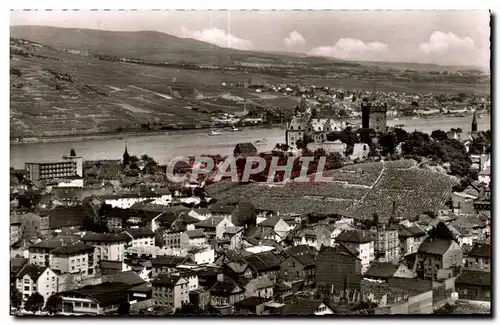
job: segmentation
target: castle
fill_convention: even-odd
[[[286,135],[286,143],[292,151],[297,149],[297,141],[302,141],[305,134],[308,134],[316,145],[324,142],[327,140],[327,134],[333,131],[342,131],[346,126],[346,122],[335,121],[334,119],[317,118],[313,118],[309,115],[302,115],[298,116],[294,116],[287,126]]]

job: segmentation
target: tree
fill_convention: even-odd
[[[137,156],[133,155],[129,157],[129,162],[131,163],[135,163],[139,162],[139,158]]]
[[[393,131],[396,138],[397,143],[405,142],[408,138],[408,132],[401,128],[395,128],[394,131]]]
[[[46,306],[45,306],[44,310],[48,312],[49,314],[54,315],[62,311],[62,308],[63,304],[62,299],[59,295],[55,294],[52,294],[47,300]]]
[[[432,130],[431,137],[435,140],[444,140],[448,138],[447,133],[445,131],[439,130],[434,130],[433,132]]]
[[[35,314],[36,312],[41,310],[44,304],[44,299],[42,295],[37,292],[36,292],[29,296],[25,304],[25,308],[26,310]]]
[[[191,303],[187,303],[187,304],[182,305],[182,307],[177,309],[175,312],[175,314],[182,315],[194,315],[198,316],[202,314],[203,314],[203,310],[197,305],[195,305]]]
[[[130,311],[130,303],[128,302],[124,302],[119,305],[117,312],[120,315],[128,315]]]
[[[364,143],[368,144],[370,147],[372,144],[372,138],[376,135],[374,130],[372,129],[360,129],[360,135],[359,137],[361,142]]]
[[[397,145],[397,141],[395,135],[392,133],[384,133],[386,134],[382,134],[379,138],[379,144],[382,150],[382,154],[385,156],[389,155],[394,153]]]
[[[147,162],[151,159],[150,158],[147,154],[143,154],[141,157],[141,159],[143,162]]]
[[[10,292],[10,303],[11,307],[18,309],[21,307],[22,303],[22,294],[13,286],[12,285]]]

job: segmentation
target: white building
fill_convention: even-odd
[[[199,230],[188,230],[184,232],[180,235],[180,248],[183,249],[188,249],[192,247],[197,247],[206,245],[208,242],[207,238],[204,232],[198,229]]]
[[[19,272],[16,276],[16,287],[21,294],[24,302],[27,300],[29,296],[36,292],[37,292],[43,297],[46,302],[49,297],[58,291],[58,276],[49,268],[30,264],[26,264]]]
[[[144,227],[140,228],[131,228],[126,230],[125,233],[127,233],[132,238],[131,243],[131,247],[155,246],[155,235],[154,233],[151,229]]]
[[[128,234],[124,233],[116,234],[112,234],[92,233],[88,232],[82,237],[82,241],[86,244],[96,247],[96,253],[100,260],[120,261],[124,261],[125,247],[127,244],[132,242],[132,238]]]

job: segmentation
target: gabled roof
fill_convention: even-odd
[[[78,226],[82,226],[87,214],[83,205],[79,205],[74,207],[58,207],[51,209],[44,209],[39,211],[40,217],[44,218],[48,218],[48,224],[50,229],[56,229],[64,227],[69,227]]]
[[[157,278],[152,281],[153,286],[163,286],[172,287],[176,285],[180,280],[185,278],[178,275],[170,274],[160,274]]]
[[[12,274],[16,274],[28,263],[28,259],[22,258],[11,258],[10,261],[10,267]]]
[[[252,296],[235,303],[235,307],[243,307],[250,308],[255,307],[271,300],[271,299],[264,298],[260,297]]]
[[[339,244],[335,249],[336,252],[349,255],[356,257],[360,256],[359,255],[359,252],[354,248],[344,244],[345,243],[339,243]]]
[[[81,243],[76,243],[76,244],[61,246],[51,251],[52,254],[71,255],[87,252],[93,251],[96,249],[92,246]]]
[[[491,272],[478,270],[463,269],[461,273],[456,280],[456,284],[473,285],[482,286],[486,286],[491,287]]]
[[[438,255],[442,255],[449,249],[453,242],[454,241],[450,239],[432,238],[428,238],[424,240],[424,241],[420,246],[418,252],[420,253],[424,253]]]
[[[204,232],[201,230],[197,229],[195,230],[191,230],[185,231],[185,233],[190,239],[199,238],[206,238],[206,236]]]
[[[353,230],[355,231],[346,231],[341,233],[337,236],[335,240],[341,242],[363,243],[367,243],[373,241],[373,239],[369,235],[362,232],[363,231],[359,231]]]
[[[295,258],[297,260],[305,267],[315,266],[315,260],[314,255],[310,254],[298,254],[292,257]]]
[[[86,232],[84,236],[82,237],[82,241],[103,242],[116,242],[129,241],[131,240],[130,236],[124,233],[114,234],[95,233],[91,232]]]
[[[223,217],[219,217],[213,216],[205,220],[199,222],[195,224],[195,227],[201,228],[205,228],[214,229],[225,219]]]
[[[61,246],[65,243],[64,242],[60,240],[46,240],[30,245],[30,248],[36,248],[49,249],[51,250]]]
[[[25,276],[25,275],[29,275],[33,281],[37,281],[39,277],[43,274],[47,268],[48,267],[42,267],[37,265],[29,264],[23,267],[16,276],[16,278],[21,278]]]
[[[238,274],[240,274],[246,271],[249,265],[243,262],[230,262],[225,265],[229,268],[234,272]]]
[[[122,261],[106,260],[101,260],[99,261],[101,269],[109,269],[121,271],[123,267],[123,263]]]
[[[154,232],[150,229],[146,227],[143,227],[139,228],[130,228],[125,231],[130,234],[133,238],[146,237],[154,237]]]
[[[273,227],[273,229],[276,225],[281,219],[280,217],[273,217],[266,220],[265,220],[259,224],[259,226],[268,227]]]
[[[88,286],[78,289],[60,293],[63,297],[65,293],[69,294],[73,294],[75,293],[80,295],[89,296],[96,300],[100,305],[105,306],[122,302],[127,301],[128,291],[127,291],[130,287],[130,285],[124,283],[110,282],[106,282],[98,285],[94,285]]]
[[[181,256],[166,255],[162,256],[158,256],[155,260],[154,258],[151,262],[153,266],[162,266],[175,267],[182,264],[189,263],[193,263],[190,257],[186,256]]]
[[[397,271],[399,267],[399,265],[388,262],[374,262],[370,267],[368,271],[366,272],[365,277],[386,278],[392,277]]]
[[[244,289],[233,280],[229,278],[225,278],[223,282],[219,281],[216,282],[209,291],[210,291],[211,295],[224,296],[228,296],[232,294],[240,294],[245,291]]]
[[[482,243],[474,243],[474,244],[467,256],[470,257],[484,257],[491,258],[491,246],[490,244]]]
[[[287,247],[284,252],[290,256],[294,256],[300,254],[315,254],[317,253],[316,249],[310,246],[306,245],[295,245],[297,246],[293,246]]]
[[[118,282],[119,283],[123,283],[127,284],[131,286],[135,286],[141,284],[145,282],[142,278],[133,271],[129,269],[129,271],[120,272],[103,276],[102,278],[103,282],[110,282],[114,283]]]
[[[265,271],[274,268],[279,268],[282,260],[272,252],[264,252],[256,254],[250,255],[245,257],[245,261],[249,264],[250,267],[257,271]]]
[[[265,288],[274,287],[274,282],[268,278],[266,277],[261,277],[263,278],[258,278],[250,280],[248,283],[248,284],[252,285],[258,290]]]

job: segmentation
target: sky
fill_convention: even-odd
[[[292,52],[350,60],[433,63],[445,65],[472,65],[489,67],[490,53],[490,17],[488,11],[420,11],[407,11],[134,11],[12,11],[10,17],[10,25],[34,25],[126,31],[152,30],[171,34],[180,37],[192,38],[225,47],[246,50]]]

